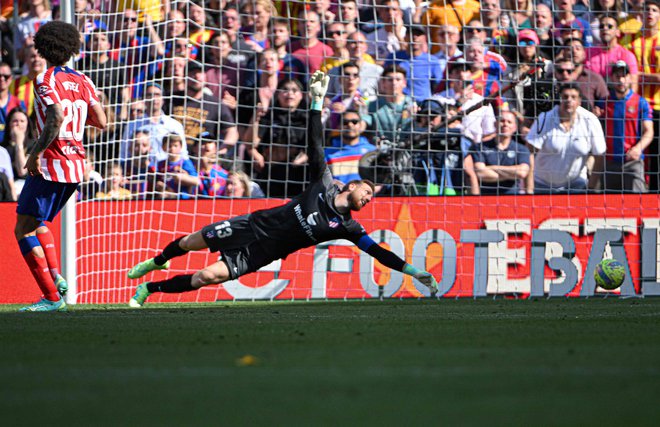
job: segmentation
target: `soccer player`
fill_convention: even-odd
[[[141,307],[153,292],[178,293],[195,290],[208,285],[221,283],[255,271],[275,260],[283,258],[298,250],[323,242],[343,238],[351,241],[386,266],[413,276],[433,291],[437,290],[436,279],[428,272],[419,270],[377,244],[370,238],[363,227],[351,217],[351,212],[361,210],[374,196],[373,182],[365,180],[354,180],[346,184],[340,189],[335,183],[325,161],[322,147],[323,135],[321,112],[329,78],[322,71],[316,71],[309,82],[312,99],[308,133],[308,149],[311,183],[307,189],[282,206],[258,211],[211,224],[192,234],[179,238],[168,244],[160,254],[136,265],[128,273],[129,278],[137,279],[152,271],[168,268],[172,258],[184,255],[188,252],[207,248],[213,252],[222,252],[220,260],[193,274],[175,276],[163,281],[141,283],[128,304],[132,307]]]
[[[21,309],[21,311],[66,311],[66,305],[62,297],[68,288],[66,282],[59,275],[57,257],[53,236],[43,221],[52,221],[75,191],[83,178],[85,153],[82,143],[85,123],[105,130],[107,120],[102,106],[98,101],[94,84],[82,74],[66,66],[67,61],[80,50],[80,35],[75,26],[59,21],[53,21],[41,26],[35,37],[35,46],[40,55],[47,60],[47,70],[36,77],[35,84],[35,105],[39,137],[31,149],[25,167],[29,173],[18,201],[15,234],[22,254],[43,294],[40,301]]]

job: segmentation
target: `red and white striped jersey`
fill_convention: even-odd
[[[34,83],[35,99],[35,108],[37,119],[37,128],[39,135],[43,130],[46,117],[46,110],[49,105],[59,104],[62,108],[64,119],[58,135],[50,144],[43,154],[41,164],[44,179],[57,182],[77,183],[82,181],[85,163],[85,150],[82,143],[85,125],[89,109],[99,102],[93,82],[83,74],[65,66],[55,66],[37,76]]]

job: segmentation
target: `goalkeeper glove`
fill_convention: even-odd
[[[320,71],[316,71],[311,77],[309,86],[312,99],[312,109],[320,111],[323,105],[323,101],[328,88],[329,82],[329,77],[324,73]]]
[[[433,276],[429,272],[420,270],[416,268],[411,265],[406,263],[402,271],[404,273],[412,276],[422,283],[423,285],[427,286],[432,293],[438,291],[438,287],[437,282]]]

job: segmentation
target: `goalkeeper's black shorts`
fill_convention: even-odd
[[[256,271],[260,268],[271,263],[274,259],[264,251],[249,223],[249,215],[244,215],[211,224],[201,230],[203,238],[211,252],[220,252],[220,259],[228,266],[230,277],[233,280],[243,275]]]

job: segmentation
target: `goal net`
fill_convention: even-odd
[[[544,10],[514,10],[520,2],[481,2],[481,13],[463,7],[448,19],[451,3],[435,2],[419,11],[411,1],[342,2],[197,0],[172,2],[162,9],[130,10],[131,1],[99,1],[74,16],[85,41],[74,66],[94,80],[109,117],[108,131],[86,130],[90,166],[77,203],[77,303],[124,303],[139,283],[126,277],[129,267],[158,253],[168,242],[211,223],[282,203],[305,188],[307,167],[305,141],[308,116],[307,84],[312,70],[323,69],[332,78],[324,112],[326,159],[336,178],[345,182],[358,176],[375,181],[379,197],[356,216],[375,239],[411,263],[437,275],[442,297],[555,295],[586,296],[604,294],[593,281],[594,266],[605,256],[623,261],[629,274],[617,294],[654,294],[657,284],[657,194],[641,194],[642,187],[657,191],[657,142],[646,150],[646,158],[636,163],[626,161],[617,147],[630,148],[620,138],[642,138],[646,119],[606,105],[608,78],[591,71],[583,76],[585,45],[604,43],[605,33],[594,34],[589,26],[602,21],[589,11],[567,28],[542,27]],[[345,241],[334,241],[301,251],[238,280],[185,294],[152,296],[153,302],[258,299],[388,298],[429,296],[425,287],[400,273],[383,267]],[[586,110],[600,116],[580,117],[572,131],[561,127],[558,105],[575,93],[561,84],[576,79]],[[177,274],[190,274],[218,260],[218,254],[204,251],[175,259],[170,269],[143,278],[156,281]],[[593,191],[589,179],[594,174],[602,178]],[[641,177],[629,191],[621,190],[635,177]],[[637,130],[626,125],[626,120],[636,120]]]

